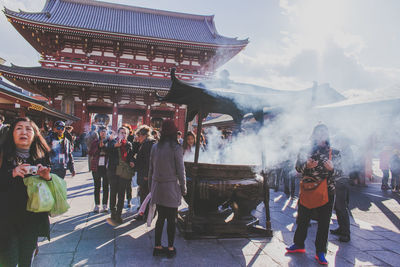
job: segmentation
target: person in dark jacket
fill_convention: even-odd
[[[38,237],[46,237],[50,240],[50,232],[48,212],[33,213],[26,210],[28,198],[27,189],[23,181],[24,177],[30,176],[29,170],[31,165],[36,166],[38,175],[46,181],[50,181],[49,154],[50,150],[45,140],[41,135],[38,128],[34,122],[26,118],[17,118],[11,125],[4,142],[0,146],[0,208],[3,215],[0,221],[0,266],[15,266],[26,267],[31,266],[32,257],[38,241]]]
[[[128,185],[127,183],[126,194],[127,204],[127,208],[131,208],[132,192],[132,179]],[[127,139],[132,145],[134,144],[135,136],[135,135],[132,129],[131,125],[127,124],[124,124],[124,128],[125,127],[129,130],[129,134],[127,138]],[[134,157],[136,153],[134,152]]]
[[[139,148],[137,154],[135,162],[135,169],[137,172],[137,182],[139,186],[139,194],[140,202],[141,204],[149,193],[148,178],[150,159],[151,148],[155,142],[155,140],[151,138],[151,127],[144,125],[138,129],[136,133],[139,144]]]
[[[73,127],[71,126],[66,126],[65,129],[65,133],[64,131],[65,136],[70,142],[71,148],[73,152],[74,149],[74,137],[72,133],[73,129]]]
[[[134,159],[132,153],[132,145],[127,139],[128,134],[129,130],[124,127],[118,128],[118,138],[109,142],[107,147],[108,159],[108,165],[107,176],[109,180],[111,192],[110,197],[110,203],[111,217],[108,221],[110,224],[115,225],[121,224],[123,222],[121,216],[124,203],[124,198],[127,185],[130,182],[133,175],[133,171],[131,177],[122,177],[117,174],[117,168],[120,164],[120,160],[129,164],[129,165],[133,170],[134,164]]]
[[[70,141],[66,138],[64,133],[65,131],[65,123],[61,121],[58,121],[54,123],[53,131],[47,136],[46,141],[48,145],[51,149],[50,156],[51,163],[52,173],[57,174],[60,178],[64,179],[66,174],[66,169],[70,170],[72,177],[75,176],[75,172],[74,159],[72,153]]]
[[[81,155],[82,157],[86,157],[88,152],[88,148],[87,148],[85,140],[86,138],[87,133],[85,132],[83,132],[79,137],[79,144],[81,147]]]
[[[350,176],[354,169],[354,159],[353,152],[351,148],[350,143],[346,138],[342,137],[337,142],[339,146],[341,152],[342,164],[342,176],[338,177],[336,181],[335,188],[335,202],[334,206],[336,214],[339,227],[335,229],[330,230],[330,233],[339,236],[339,242],[350,242],[350,212],[349,208],[350,190]]]
[[[174,240],[176,224],[177,211],[181,203],[182,196],[187,193],[185,169],[183,159],[183,150],[177,139],[177,128],[172,120],[165,120],[162,125],[161,136],[159,142],[153,146],[151,151],[149,173],[148,172],[149,181],[149,185],[151,189],[151,203],[156,205],[158,216],[155,229],[155,246],[153,252],[153,256],[162,255],[165,251],[169,259],[176,255],[176,249],[174,246]],[[165,220],[167,220],[168,250],[164,250],[161,244],[161,238]]]
[[[341,161],[341,156],[339,151],[331,148],[330,144],[329,133],[327,126],[323,124],[319,124],[314,129],[311,138],[311,146],[301,150],[295,166],[297,171],[302,174],[302,180],[304,183],[313,182],[314,179],[320,181],[327,179],[327,187],[329,202],[317,208],[309,209],[301,204],[302,198],[301,192],[298,210],[297,226],[294,237],[294,244],[286,248],[288,253],[305,253],[305,241],[310,220],[313,214],[318,215],[318,228],[315,242],[316,252],[315,258],[321,264],[327,265],[328,263],[325,257],[325,253],[327,253],[327,243],[329,230],[329,226],[333,207],[335,187],[335,180],[342,176]]]
[[[393,154],[390,160],[390,169],[392,176],[391,185],[393,192],[399,192],[400,188],[400,151],[396,149]]]
[[[108,212],[107,204],[108,206],[109,188],[109,182],[107,176],[107,172],[106,168],[107,164],[107,145],[108,141],[107,136],[107,129],[104,127],[100,127],[98,132],[99,136],[99,139],[93,141],[89,150],[89,154],[91,157],[91,170],[93,175],[94,183],[94,197],[95,203],[94,212],[99,213],[100,211],[100,191],[101,185],[103,185],[102,212]]]

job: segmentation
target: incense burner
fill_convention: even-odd
[[[221,211],[230,207],[233,211],[234,215],[233,220],[240,220],[247,219],[252,217],[251,212],[263,199],[263,180],[261,176],[256,173],[256,166],[248,165],[234,165],[212,164],[185,162],[187,180],[188,194],[184,197],[188,204],[192,197],[193,201],[194,215],[204,217],[217,216]]]

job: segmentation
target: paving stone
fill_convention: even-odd
[[[380,232],[375,232],[375,234],[383,237],[386,239],[392,240],[396,242],[400,243],[400,234],[394,233],[391,231],[378,231]]]
[[[280,266],[278,263],[273,260],[267,255],[243,255],[241,256],[235,256],[234,259],[238,261],[238,263],[242,266],[254,266],[254,267],[258,266],[263,267],[267,266],[269,267],[276,266]]]
[[[396,253],[389,251],[367,251],[367,253],[371,255],[385,263],[390,265],[391,266],[399,266],[400,260],[400,255]]]
[[[98,239],[103,238],[107,239],[114,238],[115,233],[114,232],[114,228],[106,223],[105,221],[102,222],[96,225],[91,225],[87,227],[83,230],[82,239]]]
[[[141,248],[153,249],[153,243],[149,236],[147,235],[142,235],[138,237],[134,236],[135,232],[132,232],[125,235],[120,236],[115,239],[117,249],[120,250],[128,249],[128,250],[132,249]]]
[[[400,243],[391,240],[385,239],[387,240],[375,240],[371,241],[379,246],[396,253],[399,254],[399,249]],[[400,261],[399,264],[400,266]]]
[[[83,230],[76,230],[78,231],[68,232],[52,232],[51,235],[51,240],[50,242],[46,240],[39,243],[40,248],[39,251],[40,254],[61,253],[72,252],[70,253],[75,252],[75,250],[78,244],[81,237],[82,233]]]
[[[95,239],[89,239],[87,240],[81,240],[78,245],[76,254],[74,256],[73,265],[82,266],[88,264],[109,264],[113,263],[114,259],[115,244],[114,244],[113,240]]]
[[[65,267],[70,266],[71,262],[73,258],[73,253],[54,253],[52,254],[44,254],[36,256],[33,261],[32,266],[35,267],[51,266],[52,267]]]
[[[233,255],[242,255],[246,256],[251,255],[256,255],[265,254],[260,246],[258,246],[252,242],[248,239],[221,239],[223,240],[218,240],[218,243],[222,245],[227,251]]]
[[[371,256],[372,255],[368,253],[368,251],[365,252],[353,247],[340,247],[338,251],[336,253],[336,257],[344,258],[345,259],[350,262],[354,265],[360,264],[367,265],[381,266],[385,265],[384,263],[375,257]]]
[[[345,246],[348,244],[362,251],[373,250],[377,251],[378,250],[385,250],[383,247],[373,242],[371,242],[368,240],[354,236],[352,236],[350,242],[348,243],[341,243],[337,241],[341,246]]]

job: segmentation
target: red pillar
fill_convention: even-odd
[[[82,104],[81,108],[82,112],[81,110],[81,127],[84,131],[88,122],[87,119],[88,114],[87,110],[87,106],[86,99],[83,98],[82,101],[81,106]]]
[[[25,117],[26,116],[26,112],[24,107],[23,109],[22,105],[19,109],[18,114],[19,117]]]
[[[148,103],[146,106],[145,114],[145,118],[144,121],[146,125],[150,126],[150,124],[151,116],[150,118],[151,107]]]
[[[178,128],[183,134],[185,130],[186,114],[186,109],[182,108],[180,108],[179,111],[179,121]]]
[[[118,123],[118,105],[115,101],[113,104],[112,122],[112,127],[114,131],[117,131]]]
[[[176,127],[179,128],[179,105],[175,105],[174,108],[175,106],[175,110],[173,119]]]

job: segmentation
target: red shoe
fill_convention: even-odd
[[[294,244],[291,246],[286,248],[288,254],[289,253],[304,253],[306,252],[305,248],[301,248],[299,247],[295,244]]]

